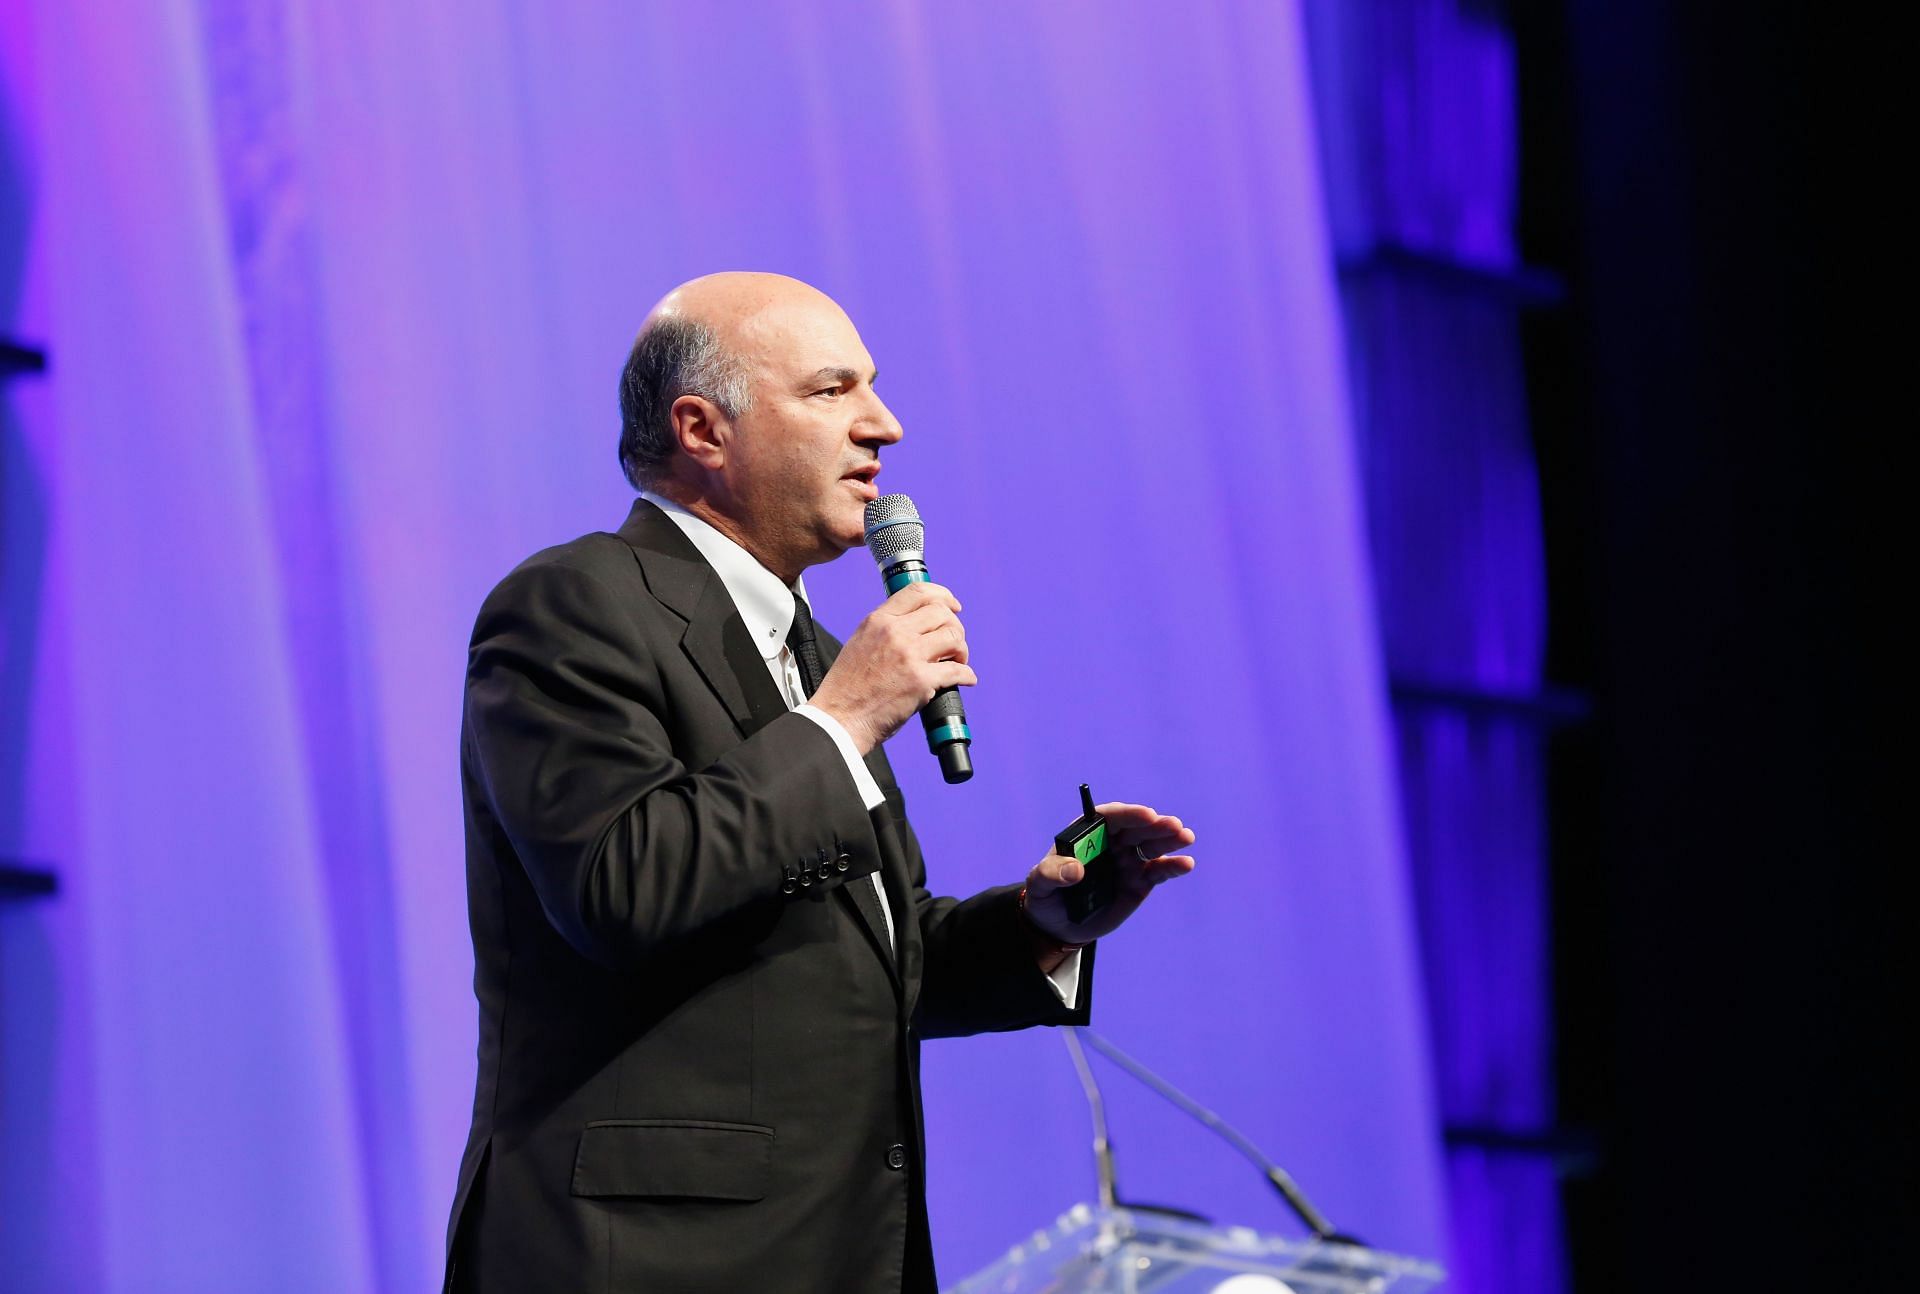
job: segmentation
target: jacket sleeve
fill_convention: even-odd
[[[809,885],[835,885],[871,872],[879,865],[877,846],[862,802],[830,736],[803,715],[781,715],[701,769],[688,769],[677,759],[669,733],[672,700],[663,679],[661,643],[677,651],[677,621],[651,601],[637,611],[632,591],[622,600],[595,574],[561,562],[521,566],[490,595],[475,627],[466,682],[465,732],[488,806],[512,847],[552,925],[581,954],[609,968],[627,967],[756,903],[783,901],[792,875],[821,855],[850,854],[848,869]],[[650,634],[643,629],[643,614],[663,618]]]
[[[1019,884],[992,888],[965,899],[936,897],[929,892],[922,849],[905,815],[903,801],[889,769],[884,784],[890,813],[908,863],[913,906],[924,948],[922,981],[913,1016],[914,1032],[924,1038],[960,1036],[1046,1025],[1084,1025],[1090,1021],[1095,947],[1082,953],[1080,991],[1075,1009],[1066,1008],[1036,960],[1033,946],[1018,905]]]

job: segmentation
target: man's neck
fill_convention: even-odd
[[[713,528],[742,548],[765,568],[792,588],[804,570],[804,563],[777,558],[739,522],[704,496],[678,482],[662,481],[648,487],[650,491],[674,503]]]

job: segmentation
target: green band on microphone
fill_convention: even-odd
[[[929,582],[930,578],[926,570],[923,568],[898,571],[887,577],[885,583],[888,594],[892,594],[912,583],[921,582]]]
[[[963,723],[949,723],[927,730],[927,735],[930,748],[935,749],[942,745],[957,741],[971,743],[970,729]]]

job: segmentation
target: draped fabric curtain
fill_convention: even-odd
[[[1546,732],[1537,707],[1472,704],[1472,698],[1532,698],[1542,690],[1547,624],[1539,484],[1528,421],[1518,308],[1537,291],[1520,265],[1515,233],[1518,149],[1513,44],[1496,7],[1476,0],[1310,0],[1312,59],[1336,255],[1341,263],[1349,361],[1384,653],[1398,700],[1395,717],[1407,846],[1414,881],[1439,1109],[1450,1140],[1446,1163],[1455,1287],[1467,1294],[1550,1293],[1565,1286],[1556,1161],[1551,972],[1545,817]]]
[[[5,717],[0,853],[46,859],[63,877],[58,899],[0,915],[0,1283],[11,1289],[415,1289],[431,1287],[472,1089],[474,1030],[455,768],[464,638],[485,589],[534,548],[620,522],[630,498],[615,469],[615,373],[646,306],[677,280],[722,267],[774,268],[814,281],[849,307],[906,429],[883,484],[912,493],[929,519],[935,574],[962,592],[978,669],[976,781],[946,788],[908,738],[893,751],[939,890],[961,893],[1021,875],[1076,807],[1076,783],[1179,811],[1201,832],[1199,877],[1163,892],[1102,955],[1096,1022],[1274,1150],[1336,1219],[1383,1246],[1439,1254],[1446,1225],[1410,892],[1398,834],[1394,766],[1299,16],[1290,4],[1103,5],[320,3],[180,0],[124,8],[38,0],[0,17],[18,302],[9,328],[45,340],[50,374],[7,395],[6,660],[31,666]],[[926,1053],[934,1237],[951,1280],[1093,1191],[1084,1109],[1057,1037],[1037,1033],[935,1044]],[[1285,1231],[1267,1188],[1224,1149],[1109,1075],[1124,1192]],[[879,597],[859,554],[808,577],[822,623],[845,632]]]

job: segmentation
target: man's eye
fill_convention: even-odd
[[[811,394],[817,395],[836,395],[840,394],[840,387],[830,387],[817,390]]]

